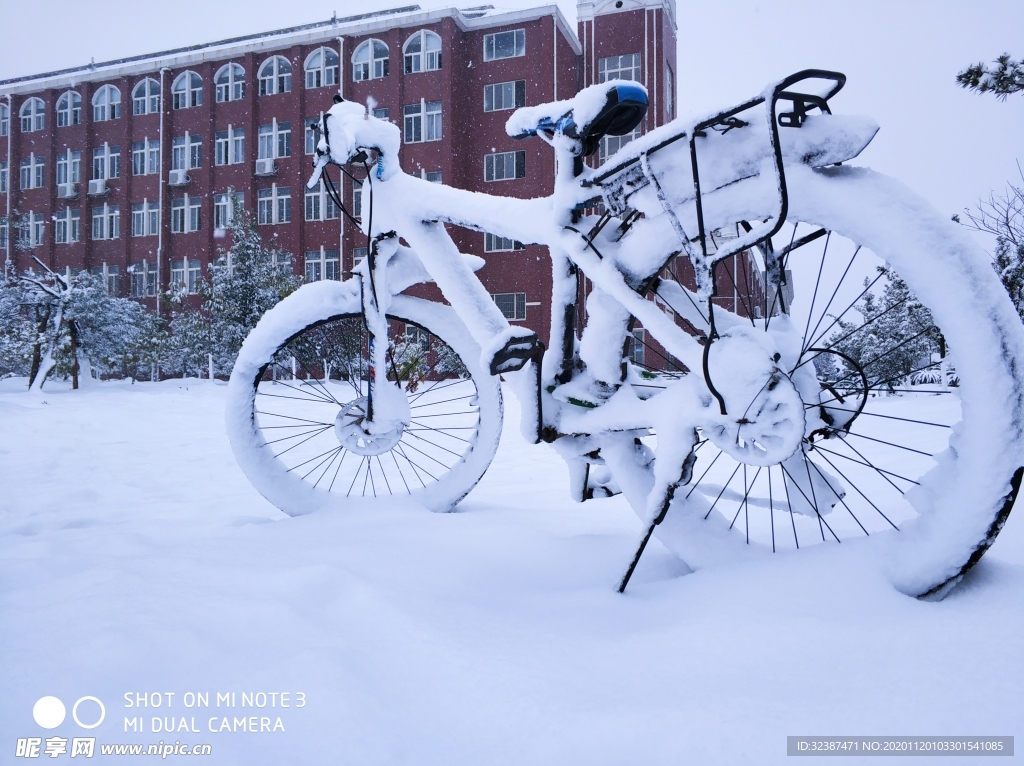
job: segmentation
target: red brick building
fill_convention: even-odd
[[[674,118],[676,44],[673,0],[606,0],[580,3],[577,34],[554,5],[500,14],[489,7],[424,11],[412,6],[0,82],[0,248],[19,271],[29,266],[31,253],[58,271],[88,269],[105,276],[109,290],[157,307],[156,295],[174,285],[190,290],[222,245],[231,190],[256,214],[264,240],[293,255],[294,268],[309,280],[346,278],[366,242],[321,192],[306,192],[312,149],[311,121],[330,106],[335,93],[366,104],[403,129],[401,162],[405,171],[469,190],[530,198],[552,192],[553,152],[540,140],[516,141],[505,134],[504,123],[515,107],[571,97],[583,86],[617,77],[639,80],[649,89],[651,106],[638,134]],[[545,250],[475,232],[455,231],[460,248],[487,260],[479,275],[508,317],[548,336],[550,269]],[[360,190],[348,182],[341,192],[347,209],[360,211]],[[606,138],[596,162],[629,139]]]

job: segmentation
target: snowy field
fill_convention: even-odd
[[[943,603],[922,603],[898,594],[885,580],[876,544],[819,545],[732,567],[681,574],[687,569],[658,543],[651,543],[625,596],[613,592],[641,527],[621,496],[577,505],[568,498],[565,466],[550,447],[525,445],[519,436],[516,400],[506,395],[506,433],[491,471],[453,515],[400,511],[285,517],[254,491],[233,460],[222,425],[223,385],[200,381],[99,385],[73,393],[60,383],[48,384],[41,398],[22,393],[23,380],[0,384],[0,763],[11,763],[17,738],[96,736],[96,764],[153,760],[99,755],[99,743],[211,743],[210,764],[761,764],[786,762],[786,735],[1015,735],[1024,736],[1024,511],[1017,510],[985,560]],[[31,707],[46,694],[67,704],[67,721],[49,732],[34,724]],[[89,732],[72,722],[71,704],[85,695],[103,700],[106,719]],[[254,716],[267,718],[270,732],[230,731]],[[87,700],[78,711],[85,723],[96,719],[98,706]],[[217,694],[235,693],[235,707],[217,706]],[[243,693],[267,702],[264,708],[243,707]],[[140,731],[125,731],[125,720],[139,718]],[[210,707],[186,702],[207,693]],[[161,708],[133,706],[143,697]]]

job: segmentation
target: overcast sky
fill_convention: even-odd
[[[835,2],[831,0],[681,0],[677,10],[679,46],[678,77],[680,115],[704,114],[758,93],[769,81],[808,67],[836,69],[849,75],[846,89],[833,100],[834,112],[872,115],[883,128],[859,161],[897,177],[928,198],[944,215],[957,212],[1017,175],[1016,160],[1024,164],[1024,93],[1002,102],[958,89],[954,80],[956,72],[971,62],[991,60],[1003,52],[1024,57],[1024,2],[1017,0],[866,0]],[[48,0],[43,6],[12,0],[1,0],[6,34],[0,50],[0,79],[122,57],[284,27],[377,9],[415,4],[417,0],[329,0],[315,3],[302,0],[182,0],[157,4],[126,0]],[[495,7],[513,9],[542,4],[528,0],[495,0]],[[575,22],[575,4],[570,0],[558,2],[571,24]],[[437,0],[418,0],[424,9],[453,5]],[[459,7],[479,6],[486,0],[466,0]],[[50,21],[40,20],[41,7]]]

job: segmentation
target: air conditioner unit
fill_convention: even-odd
[[[106,182],[106,179],[94,179],[89,181],[88,194],[93,196],[104,195],[108,193]]]
[[[77,197],[77,185],[73,183],[67,183],[63,184],[58,184],[58,197],[62,199],[72,199]]]
[[[256,175],[261,176],[265,176],[276,175],[277,171],[274,159],[258,159],[256,162]]]
[[[173,170],[169,171],[168,183],[172,186],[182,186],[186,185],[190,182],[190,178],[184,169],[177,170]]]

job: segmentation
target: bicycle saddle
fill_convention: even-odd
[[[559,133],[578,140],[581,148],[580,156],[589,156],[596,152],[601,138],[607,135],[619,136],[627,134],[636,128],[645,116],[648,106],[647,91],[640,84],[630,81],[614,80],[585,88],[571,100],[518,109],[512,116],[505,127],[509,135],[516,138],[525,138],[543,132],[550,136]]]

